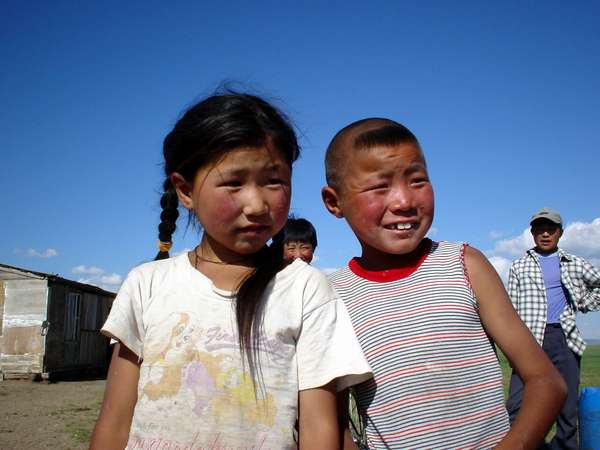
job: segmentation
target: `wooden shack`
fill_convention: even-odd
[[[110,310],[115,294],[92,285],[81,283],[50,274],[37,272],[0,264],[0,379],[11,378],[47,378],[58,374],[105,373],[109,358],[108,340],[99,331]]]

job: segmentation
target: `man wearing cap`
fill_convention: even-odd
[[[512,263],[509,275],[508,291],[514,307],[553,363],[565,379],[568,387],[568,396],[557,420],[556,434],[548,447],[554,449],[577,449],[577,407],[581,357],[585,348],[585,344],[576,325],[576,312],[588,312],[600,309],[600,271],[584,259],[567,253],[557,246],[563,231],[563,222],[559,213],[549,208],[543,208],[533,215],[530,222],[535,247],[527,251],[525,255]],[[507,405],[511,423],[515,418],[520,407],[523,391],[523,385],[518,375],[513,371],[510,383]]]

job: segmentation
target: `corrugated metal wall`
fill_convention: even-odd
[[[0,343],[0,369],[5,376],[34,373],[38,373],[42,371],[44,349],[44,338],[41,334],[41,326],[46,317],[47,303],[47,280],[32,280],[23,279],[19,280],[3,280],[3,300],[4,305],[2,319],[2,339]]]

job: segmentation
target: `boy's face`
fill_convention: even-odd
[[[284,243],[283,256],[285,262],[290,263],[299,258],[307,263],[311,262],[313,258],[314,248],[310,243],[301,241],[291,241]]]
[[[434,197],[425,162],[419,147],[413,143],[403,143],[396,146],[384,147],[376,147],[364,150],[348,151],[344,168],[340,178],[340,186],[336,189],[328,186],[323,189],[322,193],[326,208],[337,217],[346,219],[362,246],[362,261],[373,268],[383,268],[398,262],[398,256],[407,254],[415,250],[425,236],[433,221],[434,209]]]
[[[537,250],[541,253],[553,253],[557,249],[559,240],[562,235],[562,228],[557,224],[549,220],[543,219],[537,219],[531,225],[531,230]]]

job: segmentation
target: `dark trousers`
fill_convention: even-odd
[[[577,438],[577,415],[578,393],[580,377],[580,356],[574,353],[568,347],[562,329],[559,325],[550,324],[546,326],[543,349],[551,361],[563,377],[568,387],[568,395],[565,403],[557,419],[555,436],[549,444],[540,446],[541,449],[561,449],[575,450],[579,449]],[[513,371],[510,382],[507,407],[511,424],[514,420],[521,406],[523,391],[523,383],[519,376]]]

